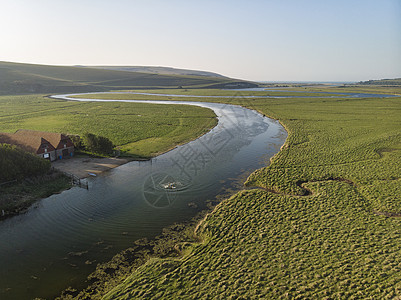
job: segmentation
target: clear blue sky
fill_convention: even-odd
[[[142,65],[165,66],[212,71],[233,77],[251,80],[270,81],[355,81],[371,79],[401,77],[401,0],[281,0],[249,1],[205,0],[201,1],[179,0],[0,0],[0,60],[7,61],[62,65]]]

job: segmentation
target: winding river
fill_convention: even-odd
[[[271,157],[278,152],[288,135],[278,121],[269,119],[254,111],[238,106],[214,103],[175,101],[152,101],[84,99],[80,101],[114,101],[196,105],[212,109],[218,117],[219,121],[217,126],[203,136],[149,161],[131,162],[92,178],[88,178],[89,190],[75,187],[40,201],[29,209],[25,214],[13,217],[0,223],[0,299],[31,299],[36,297],[53,298],[68,286],[83,287],[87,275],[93,271],[98,263],[107,261],[120,251],[129,247],[133,241],[144,237],[152,238],[159,234],[164,227],[190,219],[205,207],[219,195],[228,195],[242,188],[242,183],[251,172],[268,164]],[[67,95],[59,95],[58,99],[73,100]]]

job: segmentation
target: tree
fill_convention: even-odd
[[[101,136],[97,136],[91,133],[85,133],[83,137],[83,144],[85,147],[85,149],[93,153],[104,154],[108,155],[112,154],[114,146],[112,142],[108,138]]]
[[[74,145],[75,150],[84,150],[85,146],[84,147],[83,142],[80,136],[78,135],[69,135],[69,137]]]

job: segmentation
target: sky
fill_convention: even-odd
[[[0,0],[0,61],[59,65],[114,65],[137,66],[163,66],[216,72],[230,77],[258,81],[355,81],[401,77],[401,0],[251,0],[245,1],[225,0],[62,0]]]

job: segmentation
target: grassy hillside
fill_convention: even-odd
[[[150,73],[131,72],[112,70],[72,67],[40,65],[5,62],[0,62],[0,94],[7,95],[11,94],[54,93],[60,93],[98,91],[103,91],[116,89],[139,88],[166,88],[189,87],[200,88],[208,86],[223,86],[234,83],[250,84],[240,80],[235,80],[224,78],[200,76],[178,75],[166,75]]]
[[[203,134],[215,126],[217,122],[214,112],[204,108],[188,106],[123,103],[96,103],[65,101],[50,99],[40,95],[26,95],[22,96],[0,96],[0,132],[14,132],[19,129],[26,129],[58,132],[82,135],[87,132],[109,138],[115,145],[119,146],[125,155],[147,158],[168,150],[179,144],[189,141]]]
[[[88,68],[90,68],[113,70],[147,73],[157,74],[170,75],[180,75],[201,76],[227,78],[227,77],[221,75],[216,73],[204,71],[194,70],[182,69],[167,67],[143,66],[92,66]]]
[[[33,154],[26,152],[16,147],[5,144],[0,144],[0,183],[4,182],[18,179],[22,179],[29,176],[33,176],[41,174],[46,173],[50,170],[50,162],[46,160],[41,159]],[[0,135],[1,138],[1,132]]]
[[[17,214],[30,206],[36,200],[50,195],[66,188],[70,187],[70,180],[62,174],[50,170],[50,162],[13,146],[5,144],[0,144],[0,220],[7,217]]]
[[[285,145],[269,166],[252,174],[246,184],[260,189],[244,191],[221,203],[197,228],[197,233],[203,242],[191,245],[187,243],[178,248],[185,249],[183,259],[152,259],[138,269],[104,298],[109,299],[172,299],[179,298],[188,299],[213,298],[221,299],[252,298],[278,299],[285,298],[314,298],[318,299],[359,298],[390,299],[401,293],[401,218],[401,134],[401,102],[399,97],[383,99],[376,98],[254,99],[223,99],[229,102],[250,107],[279,120],[288,130],[289,136]]]

